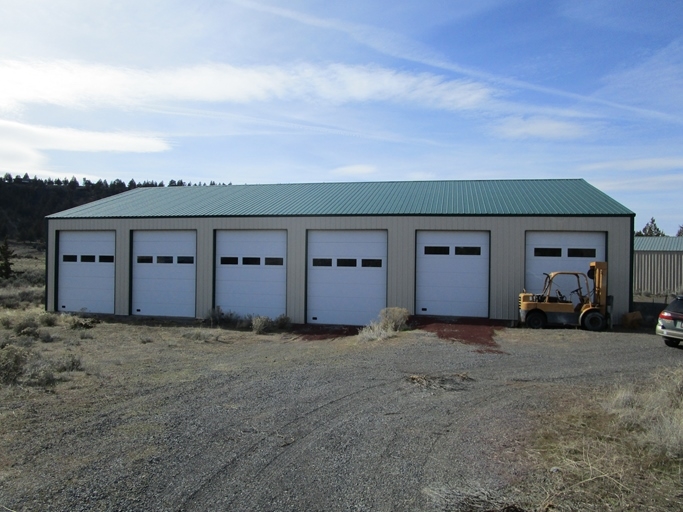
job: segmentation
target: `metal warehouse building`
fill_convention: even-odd
[[[635,294],[664,295],[683,293],[683,237],[667,237],[635,236],[634,241],[634,264],[633,269]]]
[[[296,323],[364,325],[375,319],[383,307],[405,307],[413,314],[517,320],[519,291],[541,291],[543,273],[558,270],[586,271],[591,260],[609,261],[609,293],[614,296],[613,315],[619,316],[629,310],[632,287],[633,212],[581,179],[563,180],[528,180],[338,183],[142,188],[48,216],[47,310],[54,311],[203,318],[215,307],[240,314],[287,315]]]

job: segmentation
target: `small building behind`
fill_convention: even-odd
[[[643,296],[667,296],[683,293],[683,237],[677,237],[663,236],[659,237],[645,236],[634,236],[634,260],[633,271],[634,295]]]

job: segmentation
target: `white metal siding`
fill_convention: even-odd
[[[195,302],[196,276],[196,235],[194,231],[135,231],[133,237],[133,281],[132,308],[135,315],[182,317],[194,317],[196,313]]]
[[[634,279],[634,293],[639,294],[666,295],[683,293],[683,252],[635,251],[633,275]]]
[[[487,317],[489,309],[489,233],[482,232],[423,231],[418,231],[417,236],[416,305],[416,313],[427,315],[474,317]]]
[[[310,231],[308,237],[308,287],[307,322],[312,323],[358,325],[365,325],[377,318],[380,311],[386,307],[386,290],[387,236],[385,231]]]
[[[526,232],[526,260],[525,289],[530,292],[537,293],[542,292],[546,273],[557,271],[587,272],[591,261],[606,261],[605,246],[605,232]],[[576,288],[576,280],[564,275],[555,282],[564,295],[569,296],[569,292]],[[581,251],[593,251],[590,255],[580,256]]]
[[[115,288],[115,231],[60,231],[59,236],[59,259],[58,310],[66,312],[80,312],[114,314]]]
[[[242,315],[263,315],[274,319],[286,313],[286,265],[287,235],[285,230],[252,230],[248,231],[238,230],[221,230],[216,233],[216,304],[224,313],[229,311]]]

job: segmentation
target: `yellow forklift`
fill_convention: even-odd
[[[531,328],[537,329],[544,328],[549,325],[562,325],[579,326],[584,329],[592,331],[600,331],[611,325],[610,311],[612,304],[612,297],[607,295],[607,262],[591,262],[587,273],[561,271],[546,274],[544,286],[542,293],[535,294],[524,291],[519,295],[519,309],[521,322]],[[558,285],[560,281],[565,288],[568,283],[575,283],[576,288],[566,295],[561,291]],[[592,286],[588,283],[592,280]]]

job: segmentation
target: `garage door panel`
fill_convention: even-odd
[[[176,265],[156,263],[151,265],[134,265],[138,271],[140,279],[155,280],[190,280],[194,281],[196,272],[194,264],[190,265]]]
[[[331,297],[318,297],[321,312],[322,311],[356,311],[364,314],[367,313],[367,309],[375,306],[376,302],[370,297],[359,300],[355,297],[345,297],[347,298]],[[377,314],[370,316],[371,320],[376,318]]]
[[[386,307],[386,274],[387,236],[386,231],[310,231],[308,239],[307,311],[307,321],[314,323],[365,325],[376,319],[380,311]],[[320,259],[329,260],[330,266],[314,266],[314,261]],[[379,267],[376,261],[368,262],[371,266],[362,266],[364,260],[379,260]],[[339,259],[353,260],[341,263]]]
[[[249,284],[267,282],[282,282],[284,269],[280,267],[257,267],[255,268],[243,266],[238,268],[222,269],[221,274],[221,281],[228,282],[243,282]]]
[[[333,290],[325,289],[312,290],[309,294],[309,300],[313,299],[330,297],[333,298],[351,298],[361,301],[367,298],[374,300],[380,299],[385,300],[386,292],[378,287],[374,287],[367,289],[363,296],[359,296],[357,288],[352,286],[347,286],[345,287],[340,287]]]
[[[58,299],[57,310],[62,311],[114,314],[115,280],[115,266],[113,262],[106,262],[100,261],[100,255],[113,259],[115,252],[115,231],[59,231],[58,277]],[[65,256],[76,261],[65,261]],[[83,260],[93,258],[93,262]]]
[[[416,313],[431,315],[480,317],[488,317],[489,293],[489,232],[443,231],[418,231],[416,238]]]
[[[195,300],[196,296],[196,233],[192,231],[134,231],[133,239],[133,314],[161,316],[194,317],[196,312]],[[188,263],[180,263],[179,257]],[[168,262],[163,262],[166,257]]]
[[[370,287],[372,285],[379,286],[386,282],[384,275],[379,268],[380,272],[366,273],[358,272],[334,273],[334,272],[314,274],[316,284],[311,286],[315,287],[334,286],[338,289],[349,287],[357,291],[357,287],[366,284]],[[344,280],[340,284],[340,279]]]
[[[442,310],[451,311],[457,311],[460,313],[456,316],[469,317],[477,317],[481,316],[480,313],[482,307],[487,304],[463,301],[444,301],[441,300],[437,301],[423,301],[422,307],[426,307],[428,311]],[[453,315],[447,315],[443,313],[434,313],[438,315],[451,316]]]
[[[260,315],[275,318],[286,313],[286,267],[287,233],[283,230],[221,230],[216,232],[216,267],[215,304],[224,311],[229,311],[242,315]],[[255,264],[247,264],[246,258],[251,258]],[[228,259],[230,263],[222,263],[223,258]]]
[[[473,269],[471,272],[464,273],[458,272],[441,272],[425,271],[421,273],[425,283],[429,283],[429,287],[439,287],[443,286],[455,289],[472,288],[480,289],[482,284],[482,276],[488,275],[488,268]],[[422,288],[419,284],[417,288]],[[458,283],[454,286],[452,283]]]
[[[604,232],[526,232],[525,290],[539,294],[542,291],[546,273],[557,271],[565,271],[586,272],[591,261],[606,261],[606,236]],[[571,283],[563,286],[572,290],[576,288]]]

